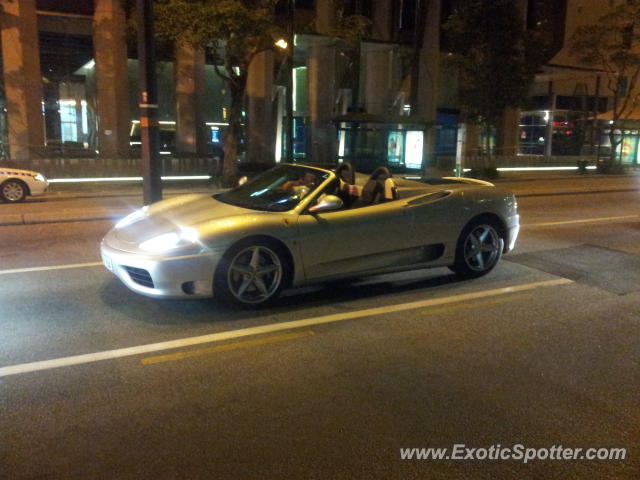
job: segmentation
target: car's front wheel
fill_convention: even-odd
[[[5,202],[14,203],[23,202],[27,195],[27,189],[23,182],[16,180],[11,179],[6,181],[0,185],[0,196]]]
[[[490,272],[496,265],[501,257],[504,246],[504,241],[499,233],[497,225],[492,221],[479,219],[468,224],[461,234],[458,241],[456,250],[455,263],[451,268],[456,274],[462,278],[476,278],[484,275]]]
[[[282,250],[276,243],[260,240],[242,242],[234,246],[225,254],[218,267],[214,279],[214,297],[224,301],[247,307],[257,307],[266,305],[274,301],[285,286],[288,269],[287,257]]]

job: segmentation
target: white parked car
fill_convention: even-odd
[[[0,166],[0,200],[11,203],[23,202],[27,196],[34,196],[41,195],[46,192],[49,183],[43,175],[37,172],[5,167]]]

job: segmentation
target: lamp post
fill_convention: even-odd
[[[139,101],[142,151],[141,152],[141,162],[143,178],[143,200],[146,205],[162,200],[161,173],[161,168],[159,164],[158,149],[159,142],[157,122],[158,116],[157,89],[155,73],[155,60],[153,14],[153,0],[137,0],[138,26],[138,45],[140,97]]]

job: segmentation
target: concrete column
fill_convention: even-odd
[[[438,82],[440,67],[440,44],[439,40],[440,34],[441,0],[430,0],[427,5],[424,32],[419,60],[419,72],[416,109],[418,115],[424,122],[436,122],[437,108]],[[430,167],[435,166],[435,128],[431,127],[425,132],[424,151],[424,167]]]
[[[498,155],[512,156],[517,155],[519,147],[519,138],[520,110],[516,108],[507,108],[503,113],[498,130],[499,137],[498,150]],[[523,26],[526,27],[528,4],[528,0],[516,0],[516,5],[519,10],[522,17]]]
[[[7,105],[10,153],[13,161],[27,160],[44,147],[44,123],[41,105],[43,94],[35,0],[22,0],[18,1],[0,0],[0,5],[3,9],[2,18],[2,50],[5,94]]]
[[[465,143],[463,151],[465,156],[469,157],[473,157],[479,154],[480,127],[476,124],[472,124],[466,123]]]
[[[365,88],[365,107],[367,113],[381,115],[390,113],[391,107],[399,89],[399,76],[395,63],[393,46],[386,44],[377,44],[372,46],[368,46],[367,50],[364,54]]]
[[[129,138],[130,122],[128,96],[127,60],[126,31],[126,19],[119,0],[95,0],[94,37],[98,122],[98,145],[101,157],[107,157],[127,155],[129,151]]]
[[[335,48],[329,45],[320,45],[309,48],[308,65],[308,90],[309,100],[308,104],[310,117],[311,134],[310,143],[310,157],[312,162],[334,162],[337,154],[337,131],[332,121],[336,90],[335,79],[335,59],[336,53]]]
[[[331,29],[335,24],[336,18],[334,0],[316,0],[315,15],[315,22],[316,32],[320,34],[327,35],[330,33]]]
[[[393,4],[392,0],[378,0],[373,3],[373,36],[376,40],[385,41],[391,41],[391,29],[393,13]]]
[[[176,100],[176,145],[178,153],[205,154],[207,142],[204,116],[205,62],[204,50],[182,41],[176,47],[175,78]]]
[[[513,156],[517,154],[519,141],[519,123],[520,115],[519,109],[515,108],[507,108],[503,113],[499,130],[500,138],[499,136],[498,155]]]
[[[273,112],[273,86],[274,65],[273,52],[266,51],[259,54],[252,60],[249,68],[246,91],[248,123],[248,156],[250,162],[265,163],[275,163],[275,120]]]
[[[46,102],[44,106],[45,110],[45,138],[48,140],[54,139],[56,140],[61,139],[61,122],[59,110],[60,90],[60,83],[56,81],[43,84],[43,93],[45,93]]]

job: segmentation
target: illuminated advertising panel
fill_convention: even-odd
[[[423,143],[424,131],[407,131],[406,136],[405,164],[407,168],[411,168],[418,169],[422,168],[423,150]]]

